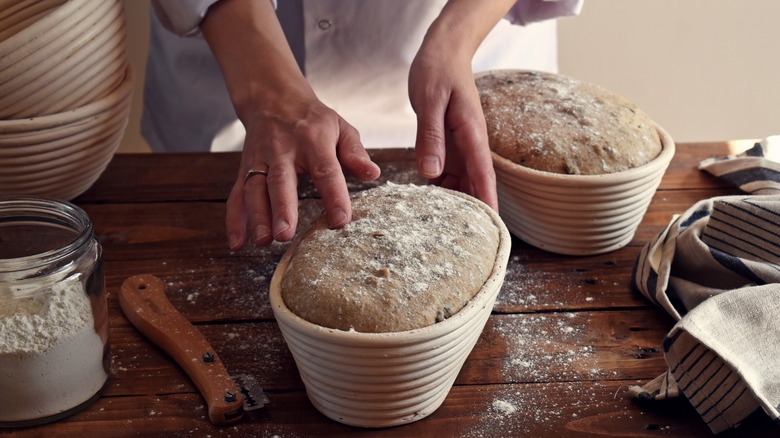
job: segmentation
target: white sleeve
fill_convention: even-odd
[[[152,0],[152,4],[155,12],[161,23],[169,30],[181,36],[197,36],[200,32],[200,22],[205,16],[209,7],[220,0]],[[278,0],[270,0],[275,9]]]
[[[577,15],[580,13],[584,0],[517,0],[507,14],[506,18],[513,24],[526,25],[531,23],[560,17]]]

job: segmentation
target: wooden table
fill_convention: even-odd
[[[621,250],[594,257],[568,257],[545,253],[515,239],[504,285],[492,315],[444,404],[428,418],[400,427],[377,430],[354,428],[329,420],[312,407],[269,307],[267,289],[276,264],[287,245],[280,244],[233,253],[227,249],[224,227],[225,199],[235,178],[239,154],[118,154],[98,182],[76,201],[90,215],[104,247],[111,330],[112,376],[102,398],[80,413],[59,422],[38,427],[0,431],[0,436],[66,436],[111,437],[137,436],[228,437],[393,436],[479,437],[554,436],[708,437],[712,435],[685,399],[643,404],[627,397],[627,386],[646,382],[666,370],[659,344],[674,322],[657,308],[652,307],[630,285],[631,269],[641,246],[666,225],[674,214],[683,212],[697,200],[717,195],[738,193],[695,168],[702,158],[727,154],[726,143],[678,144],[678,151],[632,243]],[[218,429],[208,422],[205,405],[192,383],[176,364],[132,327],[118,306],[117,293],[124,279],[140,273],[153,273],[165,281],[169,298],[179,310],[205,334],[232,373],[248,373],[260,380],[271,402],[266,408],[247,413],[239,424]],[[410,149],[371,151],[383,172],[381,181],[418,182]],[[741,428],[720,436],[779,437],[780,429],[759,412],[748,418]],[[302,223],[314,217],[320,207],[311,183],[301,182]],[[350,180],[351,190],[369,187]]]

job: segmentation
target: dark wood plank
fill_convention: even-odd
[[[96,183],[76,200],[79,204],[98,202],[149,202],[183,200],[226,200],[237,173],[240,160],[240,153],[168,153],[164,154],[116,154]]]
[[[721,182],[707,173],[698,169],[699,163],[706,158],[715,157],[721,157],[737,151],[730,149],[727,142],[700,142],[698,143],[681,143],[677,145],[675,156],[669,166],[659,189],[664,190],[670,190],[682,188],[688,188],[695,189],[712,187],[729,188],[727,184]]]
[[[124,261],[106,263],[106,284],[108,292],[109,312],[109,322],[112,327],[125,326],[129,323],[122,313],[117,300],[117,295],[122,284],[129,277],[141,274],[150,274],[158,276],[166,285],[166,293],[170,301],[191,321],[197,323],[236,321],[272,320],[273,316],[268,301],[268,287],[278,259],[268,256],[262,257],[245,257],[206,259],[185,259]]]
[[[106,282],[109,293],[110,319],[112,326],[127,325],[115,298],[122,284],[130,275],[151,274],[159,276],[167,286],[168,297],[187,318],[198,323],[233,321],[271,320],[272,316],[268,301],[268,288],[278,261],[287,246],[281,244],[264,251],[257,250],[220,257],[187,257],[183,254],[177,254],[177,258],[145,258],[137,260],[118,260],[112,257],[106,262]],[[560,257],[531,247],[515,240],[508,264],[505,281],[494,308],[497,313],[645,308],[650,304],[632,287],[630,276],[639,248],[630,246],[607,254],[589,257]]]
[[[540,250],[514,249],[510,258],[503,286],[497,300],[494,311],[501,313],[533,312],[551,310],[559,311],[614,308],[633,308],[647,306],[647,302],[632,289],[629,276],[639,248],[628,247],[608,254],[589,257],[556,257]]]
[[[92,204],[81,205],[95,223],[96,232],[104,246],[107,260],[150,258],[163,259],[189,257],[231,257],[236,255],[228,251],[224,229],[225,205],[221,202],[169,202],[163,203]],[[672,194],[658,191],[630,245],[640,246],[666,226],[675,214],[680,214],[699,200],[729,193],[722,189],[698,189],[694,190],[677,190]],[[300,212],[299,229],[307,225],[322,212],[321,201],[314,199],[307,199],[300,202]],[[249,255],[256,255],[267,251],[275,252],[276,248],[267,249],[248,246],[243,253]],[[197,248],[199,253],[193,254],[193,248]]]
[[[113,363],[111,380],[103,397],[85,411],[52,425],[16,430],[0,430],[0,435],[25,436],[243,436],[530,436],[539,437],[656,436],[697,437],[713,436],[685,400],[645,404],[628,399],[627,386],[648,381],[666,369],[659,345],[674,322],[631,288],[630,273],[640,248],[679,214],[701,199],[739,192],[697,169],[702,158],[729,153],[725,142],[681,144],[631,244],[611,253],[588,257],[560,256],[541,251],[514,238],[505,282],[491,317],[443,406],[427,419],[398,428],[366,430],[341,425],[322,416],[308,402],[297,371],[268,305],[268,284],[286,243],[263,248],[251,246],[238,253],[227,250],[224,234],[224,202],[236,175],[240,154],[118,154],[96,185],[77,200],[93,219],[105,252]],[[205,334],[232,373],[254,374],[269,393],[272,405],[248,415],[238,426],[217,429],[206,420],[204,403],[180,368],[131,326],[116,303],[116,294],[125,278],[142,272],[161,276],[173,304]],[[407,149],[369,151],[384,172],[381,181],[364,184],[349,178],[349,189],[356,192],[386,181],[423,183],[414,170],[414,151]],[[737,429],[719,435],[725,437],[777,437],[780,430],[759,412]],[[316,190],[307,178],[301,178],[301,228],[321,212]]]
[[[225,234],[225,205],[221,202],[168,202],[158,203],[81,204],[95,225],[95,231],[103,246],[106,260],[124,260],[229,257],[243,256],[276,255],[283,251],[286,245],[277,243],[266,248],[247,245],[243,251],[235,253],[228,249]],[[307,226],[323,212],[320,199],[305,199],[300,202],[298,231]]]
[[[77,203],[140,202],[226,200],[230,188],[235,181],[240,160],[240,153],[185,153],[181,154],[155,154],[153,159],[147,154],[116,154],[99,180],[85,193],[77,199]],[[711,176],[698,170],[698,164],[703,158],[726,155],[729,151],[725,142],[704,143],[678,143],[674,158],[659,189],[727,187]],[[369,154],[380,165],[383,175],[378,182],[383,182],[389,179],[398,182],[421,182],[414,169],[414,151],[410,149],[369,150]],[[308,178],[303,178],[299,190],[305,198],[317,196]],[[355,179],[350,179],[350,189],[357,190],[376,184],[359,184]]]
[[[557,312],[529,314],[495,315],[488,321],[479,340],[457,379],[456,384],[502,384],[515,383],[633,379],[649,380],[664,372],[665,366],[659,347],[663,337],[673,324],[654,310],[578,312]],[[302,388],[293,360],[274,321],[245,323],[199,324],[198,328],[210,342],[232,374],[252,374],[270,391],[283,391]],[[113,361],[113,376],[106,394],[115,396],[191,392],[196,390],[176,364],[131,326],[113,326],[110,337]]]
[[[236,152],[226,153],[183,153],[155,154],[152,159],[149,154],[116,154],[98,181],[75,201],[81,204],[115,202],[212,201],[225,201],[237,176],[241,155]],[[380,167],[383,175],[376,181],[364,184],[348,175],[349,190],[360,190],[380,184],[389,180],[400,183],[411,182],[423,183],[414,169],[414,152],[410,149],[392,149],[370,150],[370,154]],[[309,198],[318,196],[309,177],[301,177],[299,187],[300,198]]]
[[[261,409],[247,413],[236,425],[218,428],[208,422],[204,405],[198,396],[193,394],[161,394],[154,397],[103,397],[88,409],[58,423],[56,427],[47,426],[0,431],[0,435],[15,437],[56,437],[94,436],[103,438],[122,437],[327,437],[396,437],[400,436],[449,437],[594,437],[614,436],[649,437],[666,436],[680,438],[709,437],[713,436],[687,402],[679,399],[659,404],[641,404],[628,398],[625,391],[632,381],[603,382],[472,386],[456,386],[438,410],[423,420],[397,427],[382,429],[361,429],[340,424],[325,417],[314,409],[301,390],[272,395],[271,404]],[[725,438],[742,437],[760,438],[777,437],[780,429],[763,415],[750,416],[738,429],[718,435]]]

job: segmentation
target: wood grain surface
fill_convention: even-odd
[[[700,159],[727,154],[726,142],[681,144],[631,244],[615,252],[591,257],[570,257],[546,253],[515,239],[504,285],[492,315],[444,404],[428,418],[401,427],[373,430],[346,426],[323,417],[308,401],[293,360],[281,336],[268,303],[268,285],[285,243],[263,248],[252,246],[235,254],[227,249],[224,228],[225,199],[237,175],[238,154],[118,154],[95,185],[75,202],[88,212],[103,245],[111,327],[112,375],[102,397],[82,411],[59,422],[30,428],[0,429],[0,436],[23,437],[317,437],[321,436],[412,437],[707,437],[712,435],[685,399],[645,404],[628,397],[627,386],[646,382],[666,370],[660,343],[674,322],[631,287],[630,274],[639,249],[677,214],[704,197],[738,193],[696,168]],[[140,273],[155,274],[165,282],[167,296],[176,308],[204,334],[231,374],[246,373],[258,378],[271,402],[260,410],[248,412],[238,424],[219,428],[208,422],[206,405],[187,375],[167,356],[132,327],[118,306],[117,295],[123,280]],[[415,171],[413,151],[406,149],[370,151],[384,173],[379,182],[363,184],[349,178],[349,188],[355,192],[386,181],[422,183]],[[780,437],[780,428],[758,411],[737,428],[720,437]],[[320,203],[309,179],[301,178],[301,227],[320,214]]]

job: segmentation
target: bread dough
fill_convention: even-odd
[[[302,234],[281,283],[281,292],[285,305],[295,314],[310,322],[329,328],[375,333],[404,331],[431,325],[455,314],[479,291],[492,272],[496,260],[499,238],[499,228],[487,211],[489,207],[476,199],[434,186],[388,184],[359,193],[352,198],[353,221],[342,229],[329,229],[324,215]]]
[[[556,173],[589,175],[619,172],[643,165],[657,156],[663,148],[654,122],[632,102],[598,86],[552,73],[518,70],[500,70],[481,75],[476,80],[487,125],[490,148],[497,154],[523,166],[538,170]]]

